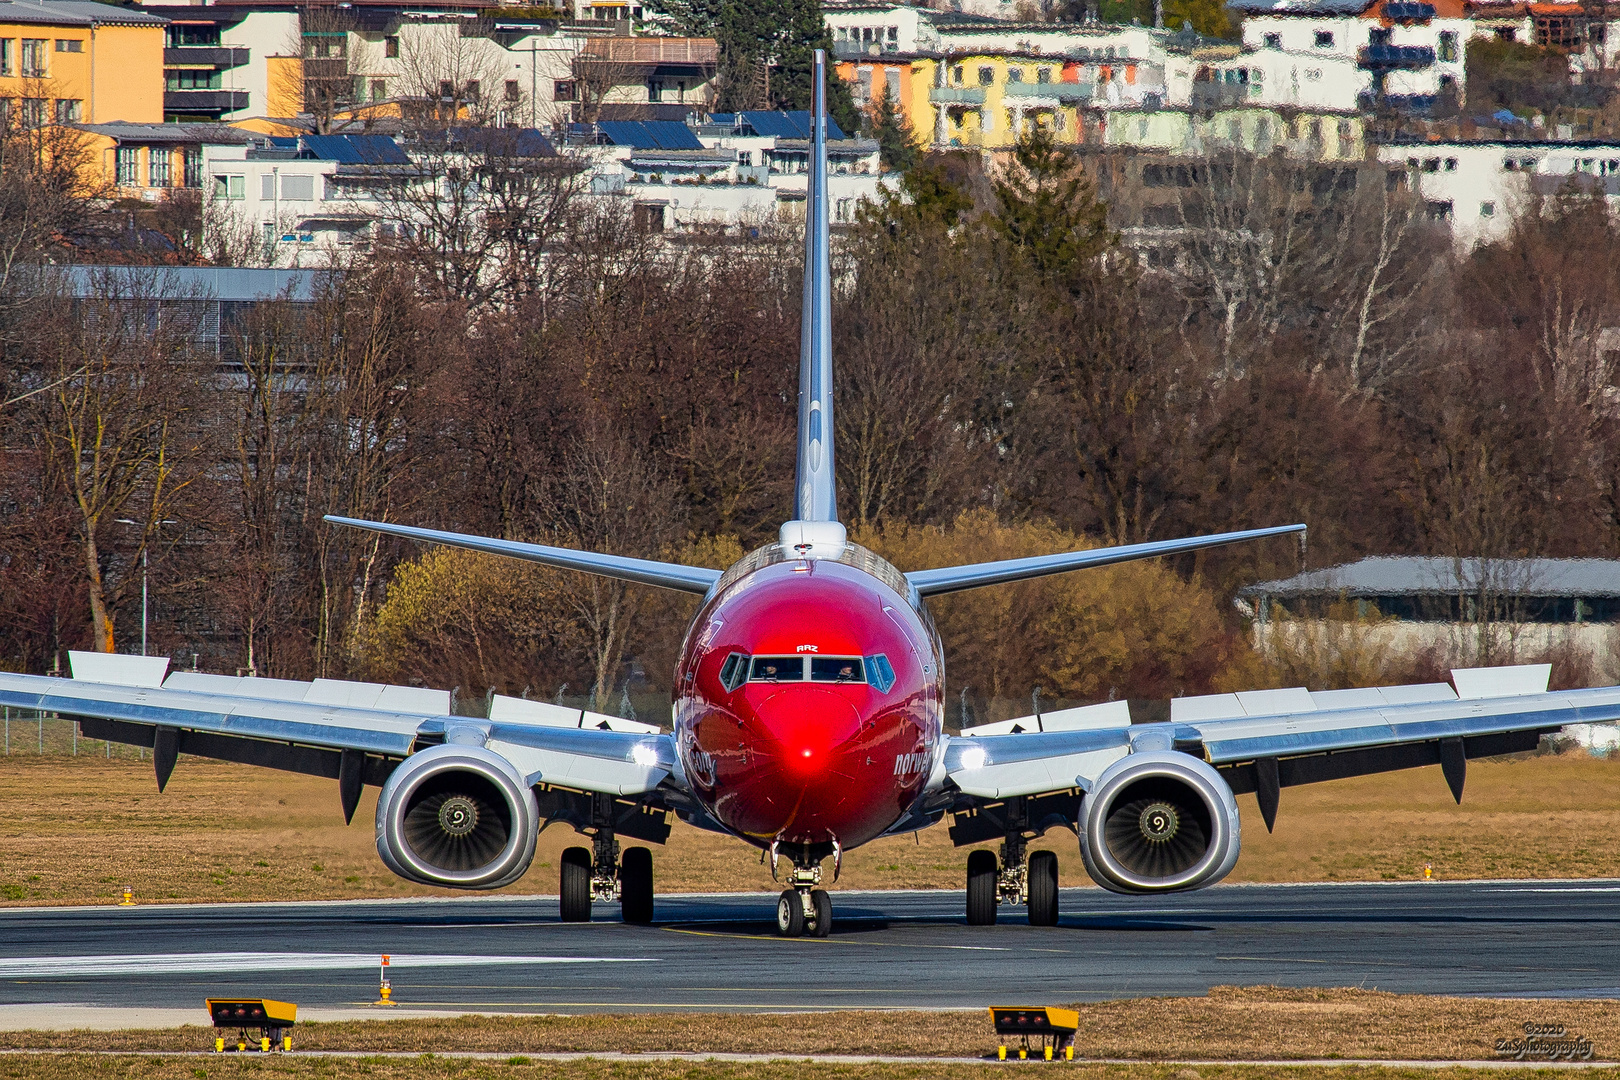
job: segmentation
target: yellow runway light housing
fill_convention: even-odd
[[[1026,1059],[1030,1048],[1042,1049],[1044,1060],[1052,1060],[1060,1051],[1065,1060],[1073,1060],[1073,1041],[1078,1028],[1079,1017],[1077,1011],[1045,1007],[1030,1007],[990,1006],[989,1010],[995,1031],[1001,1040],[997,1058],[1005,1061],[1009,1042],[1018,1040],[1019,1059]]]
[[[236,1030],[236,1049],[244,1051],[251,1042],[263,1052],[269,1052],[273,1049],[291,1051],[290,1028],[295,1025],[297,1006],[292,1003],[263,999],[231,998],[209,998],[206,1003],[213,1026],[221,1030]],[[215,1041],[215,1052],[224,1052],[226,1040],[222,1034]],[[258,1031],[257,1037],[249,1039],[249,1031]]]

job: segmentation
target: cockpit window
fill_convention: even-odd
[[[896,680],[895,672],[885,654],[878,654],[864,658],[864,663],[867,681],[881,692],[886,693],[891,689]]]
[[[745,654],[733,652],[724,661],[720,674],[720,681],[726,690],[733,691],[744,682],[747,676],[749,664],[749,659]]]
[[[804,658],[800,656],[753,657],[750,677],[751,681],[780,682],[796,682],[804,680]]]
[[[857,657],[828,657],[814,656],[810,660],[811,680],[815,682],[850,683],[865,683],[862,658]]]

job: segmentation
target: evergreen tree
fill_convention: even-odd
[[[859,117],[846,84],[832,71],[832,41],[824,20],[820,0],[655,0],[655,9],[670,19],[679,33],[716,38],[720,49],[717,110],[732,111],[756,108],[809,110],[812,98],[813,50],[820,47],[828,52],[828,112],[844,131],[851,132],[859,127]],[[768,93],[765,89],[765,65],[769,65]]]
[[[1051,132],[1038,126],[1020,138],[1015,147],[1013,165],[993,185],[998,206],[989,223],[994,234],[1025,259],[1040,277],[1060,287],[1073,290],[1095,261],[1117,245],[1117,236],[1107,228],[1107,206],[1096,198],[1092,184],[1075,158],[1055,145]]]
[[[909,171],[917,165],[919,155],[916,137],[907,119],[891,96],[888,80],[886,78],[877,105],[873,134],[879,144],[882,167],[888,171]]]

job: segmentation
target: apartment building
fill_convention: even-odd
[[[141,11],[83,0],[5,0],[0,3],[0,108],[15,110],[19,122],[27,126],[124,121],[145,123],[162,122],[164,19]]]

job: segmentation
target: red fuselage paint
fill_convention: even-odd
[[[754,553],[729,571],[693,621],[677,665],[674,704],[677,748],[693,792],[714,819],[755,845],[837,843],[846,850],[877,837],[902,818],[921,792],[942,747],[941,648],[927,612],[909,601],[903,576],[871,553],[852,545],[842,561],[784,559],[775,547]],[[722,667],[733,652],[757,656],[888,657],[896,681],[885,691],[870,683],[744,681],[729,691],[721,680]]]

